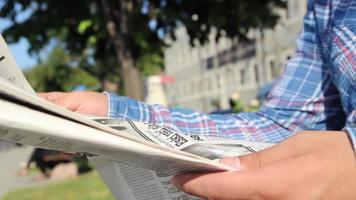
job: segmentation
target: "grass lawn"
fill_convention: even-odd
[[[93,172],[87,174],[79,176],[78,178],[55,183],[46,186],[33,188],[21,189],[12,192],[3,197],[1,200],[114,200],[114,198],[104,184],[97,173]]]

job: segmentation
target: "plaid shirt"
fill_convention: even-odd
[[[209,115],[182,108],[166,108],[160,105],[150,105],[125,97],[109,94],[109,116],[154,123],[190,134],[201,134],[211,136],[268,142],[279,142],[302,130],[343,130],[349,133],[355,149],[356,149],[356,13],[356,0],[310,0],[308,4],[308,10],[304,18],[303,30],[297,40],[297,47],[295,53],[286,66],[283,73],[274,86],[265,103],[258,112],[220,115]]]

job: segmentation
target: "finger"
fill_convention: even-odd
[[[37,93],[37,95],[44,99],[45,99],[49,101],[53,101],[59,98],[61,98],[69,93],[61,92],[49,92],[47,93]]]
[[[288,139],[279,144],[273,146],[264,150],[239,157],[222,159],[220,162],[230,164],[235,164],[234,168],[245,169],[254,169],[263,167],[275,162],[288,158],[291,158],[308,152],[308,148],[304,147],[300,148],[305,144],[298,139],[299,135],[298,134]],[[235,166],[240,163],[240,166]]]
[[[47,100],[49,95],[49,93],[37,93],[38,96],[42,98]]]
[[[289,158],[283,159],[269,165],[261,168],[257,170],[253,170],[252,176],[256,182],[257,188],[256,190],[258,195],[263,199],[317,199],[315,198],[301,198],[297,195],[302,195],[303,197],[302,191],[307,192],[307,195],[312,195],[312,193],[320,193],[318,186],[326,182],[325,177],[327,172],[325,171],[321,172],[322,166],[326,164],[321,161],[315,163],[316,157],[313,153],[309,153]],[[310,188],[310,190],[306,190],[301,188]]]
[[[241,162],[239,157],[224,157],[226,158],[222,158],[219,162],[222,164],[232,167],[236,169],[240,169],[241,167]]]
[[[250,173],[230,172],[220,172],[218,173],[208,173],[186,174],[177,175],[172,178],[172,183],[178,188],[189,194],[200,197],[204,199],[253,199],[257,193],[256,190],[260,187],[257,187],[257,182],[253,180],[254,176],[248,174]]]
[[[266,166],[259,169],[234,172],[227,172],[204,174],[189,174],[177,175],[172,179],[172,183],[179,188],[189,194],[201,197],[205,199],[291,199],[292,196],[295,199],[303,199],[296,196],[301,193],[300,192],[301,187],[314,188],[313,190],[307,190],[308,194],[303,195],[309,195],[313,192],[318,193],[320,188],[316,188],[315,186],[325,182],[325,171],[320,172],[320,169],[327,165],[329,161],[314,162],[317,156],[311,153],[304,155],[296,156],[293,158],[287,158]],[[304,168],[301,167],[302,164]]]
[[[63,96],[52,100],[52,102],[60,106],[70,110],[72,111],[76,111],[80,105],[81,99],[76,98],[70,95],[65,95]]]

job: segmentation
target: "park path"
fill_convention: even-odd
[[[16,176],[16,174],[20,168],[20,164],[27,161],[29,157],[33,150],[32,148],[28,147],[18,147],[16,148],[12,148],[8,150],[0,151],[0,198],[9,192],[16,189],[26,187],[30,187],[42,185],[45,185],[49,183],[49,181],[44,181],[40,182],[34,181],[35,174],[23,177]]]

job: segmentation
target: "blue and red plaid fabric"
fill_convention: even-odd
[[[160,105],[150,105],[125,97],[108,94],[110,103],[109,110],[110,117],[114,117],[154,123],[190,134],[200,134],[219,137],[242,139],[254,141],[273,142],[279,142],[302,130],[344,130],[348,132],[355,148],[356,146],[356,33],[356,0],[310,0],[308,4],[307,12],[304,19],[303,29],[297,40],[297,46],[295,55],[291,58],[260,111],[253,113],[248,113],[217,115],[209,115],[182,108],[166,108]]]

